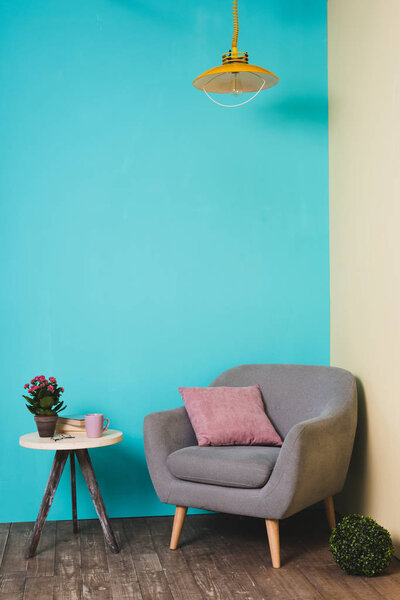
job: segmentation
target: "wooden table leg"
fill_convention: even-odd
[[[87,449],[80,449],[75,451],[78,460],[88,488],[102,527],[103,532],[112,552],[117,553],[120,551],[110,523],[94,472]]]
[[[28,559],[33,556],[37,548],[43,526],[45,522],[60,480],[69,452],[60,450],[56,452],[45,491],[42,500],[38,515],[34,527],[25,557]]]
[[[73,449],[69,452],[70,464],[71,486],[72,512],[73,524],[73,533],[78,533],[77,508],[76,485],[75,457]]]

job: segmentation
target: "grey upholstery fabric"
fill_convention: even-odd
[[[258,383],[261,388],[268,416],[284,440],[271,476],[263,487],[255,489],[243,489],[185,481],[174,476],[167,466],[167,458],[173,452],[182,448],[196,445],[196,438],[184,407],[150,414],[144,420],[144,444],[150,475],[157,493],[162,502],[178,505],[271,519],[285,518],[314,503],[339,492],[344,484],[352,451],[356,426],[357,402],[355,381],[352,374],[342,369],[317,366],[285,365],[244,365],[226,371],[214,380],[211,385],[244,386]]]
[[[176,477],[184,480],[228,487],[245,488],[260,488],[268,481],[277,459],[280,449],[275,447],[236,446],[214,447],[208,446],[206,447],[192,446],[175,451],[167,457],[167,465],[171,473]]]

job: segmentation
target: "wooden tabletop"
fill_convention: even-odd
[[[73,450],[93,448],[107,446],[119,443],[123,438],[123,432],[116,430],[108,429],[98,438],[89,438],[84,434],[75,434],[76,437],[60,439],[57,441],[51,438],[40,438],[37,432],[22,435],[19,439],[19,443],[22,447],[34,449],[47,450]]]

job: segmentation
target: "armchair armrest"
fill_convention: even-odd
[[[324,415],[301,422],[293,426],[284,440],[278,459],[270,479],[262,491],[259,500],[259,508],[268,507],[269,518],[281,519],[289,516],[317,502],[341,491],[346,477],[352,452],[357,420],[357,406],[355,386],[354,385],[352,401],[346,409],[335,414]]]
[[[197,440],[186,411],[187,410],[183,407],[173,409],[149,414],[145,417],[143,429],[145,453],[150,476],[159,499],[163,502],[167,502],[171,485],[175,480],[174,476],[170,473],[167,467],[167,458],[169,454],[179,449],[189,446],[197,445]]]

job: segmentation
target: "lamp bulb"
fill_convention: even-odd
[[[237,96],[242,94],[243,92],[242,86],[240,80],[238,76],[238,72],[233,72],[232,75],[231,92],[233,96]]]

